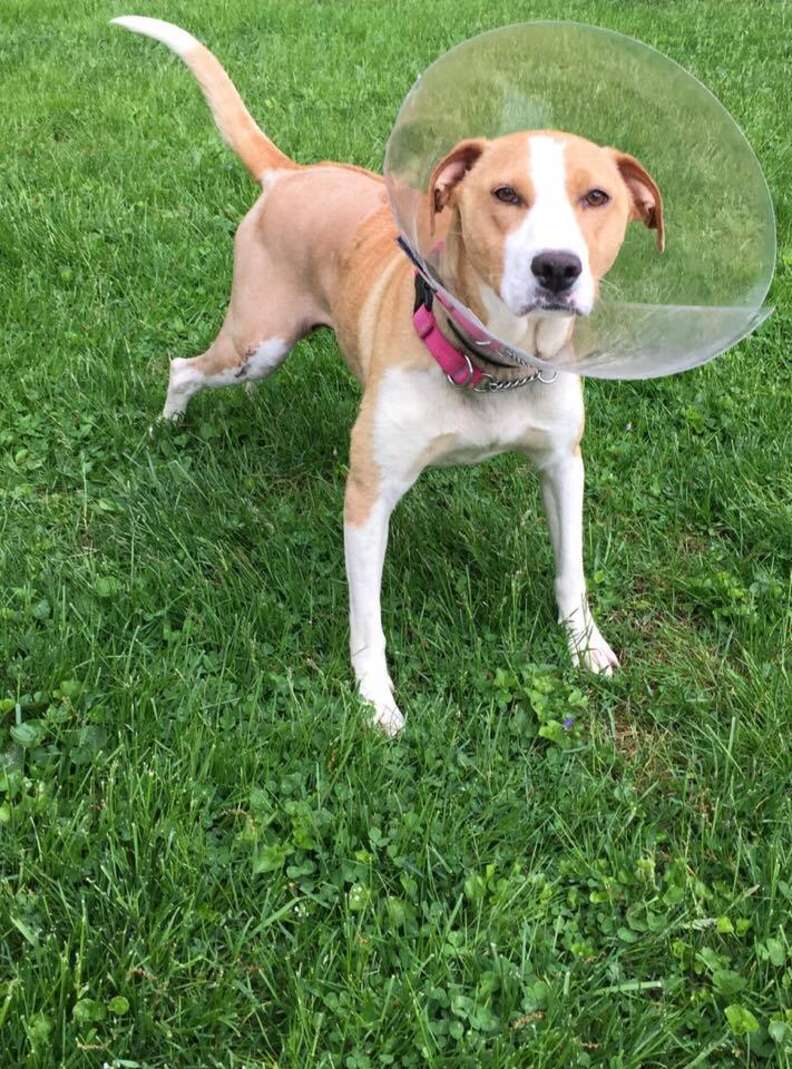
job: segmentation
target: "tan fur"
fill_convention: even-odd
[[[258,181],[267,169],[273,167],[295,169],[300,166],[279,150],[260,129],[247,110],[230,78],[214,55],[200,43],[184,55],[183,59],[196,78],[211,109],[219,130],[230,147],[235,151],[254,178]]]

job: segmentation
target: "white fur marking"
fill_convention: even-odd
[[[523,315],[537,297],[539,286],[531,268],[534,257],[541,252],[551,250],[573,253],[579,257],[583,269],[570,293],[578,312],[588,315],[594,303],[594,283],[589,263],[587,246],[568,196],[566,186],[565,145],[563,141],[543,134],[529,138],[530,159],[529,164],[535,199],[520,226],[505,241],[504,268],[501,286],[501,298],[514,315]]]
[[[350,605],[350,653],[360,696],[374,706],[373,722],[391,736],[397,734],[404,725],[404,719],[394,699],[385,656],[385,638],[381,623],[380,595],[382,572],[387,541],[389,520],[392,506],[387,498],[383,497],[377,501],[366,522],[361,525],[344,524],[345,553]]]
[[[171,360],[168,390],[162,419],[176,419],[184,413],[191,397],[202,389],[250,383],[266,377],[282,363],[289,350],[289,344],[282,338],[274,337],[259,344],[245,359],[214,374],[206,374],[195,363],[202,358],[189,359],[177,358]]]
[[[246,378],[253,379],[264,378],[277,368],[282,362],[288,351],[288,344],[284,339],[276,337],[263,342],[257,346],[253,353],[248,358],[245,365],[248,370]]]
[[[164,44],[180,57],[184,57],[194,48],[200,45],[199,41],[186,31],[175,25],[160,19],[138,16],[123,16],[112,19],[111,22],[131,31],[157,40]]]
[[[563,449],[551,452],[540,464],[543,498],[556,565],[555,589],[559,621],[565,628],[569,650],[574,664],[583,666],[594,672],[610,675],[619,662],[597,627],[588,604],[582,554],[582,529],[584,466],[579,453]]]
[[[171,362],[167,395],[161,419],[168,420],[174,420],[183,415],[192,396],[202,388],[204,375],[192,365],[190,359],[174,358]]]
[[[508,395],[473,395],[449,387],[438,369],[414,372],[392,367],[384,376],[378,392],[373,451],[379,469],[401,495],[425,465],[470,464],[511,449],[528,453],[541,473],[544,500],[556,564],[556,594],[559,618],[565,628],[572,660],[594,671],[609,674],[619,662],[597,628],[588,606],[582,556],[583,463],[577,448],[583,415],[582,391],[578,377],[563,374],[552,386],[535,385]],[[368,572],[369,607],[368,628],[353,630],[353,660],[358,678],[371,672],[372,658],[380,688],[387,678],[379,617],[379,586],[380,570]],[[347,541],[348,562],[352,560],[355,545]],[[351,591],[355,588],[353,568],[348,564]],[[363,644],[358,637],[365,632],[370,637]],[[362,656],[365,670],[354,660]]]
[[[539,449],[545,454],[554,449],[573,448],[577,442],[583,417],[582,391],[578,377],[565,374],[550,386],[537,384],[514,391],[496,394],[475,394],[469,391],[450,387],[438,367],[425,370],[389,369],[383,377],[377,395],[377,408],[374,429],[374,457],[381,472],[407,483],[415,479],[423,467],[431,464],[441,466],[476,463],[505,451]]]

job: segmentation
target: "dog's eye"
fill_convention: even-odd
[[[603,190],[598,188],[594,188],[587,193],[582,199],[584,204],[589,207],[598,207],[603,206],[609,202],[610,196]]]
[[[499,200],[504,203],[515,205],[522,205],[522,199],[513,187],[507,186],[497,188],[493,191],[493,195]]]

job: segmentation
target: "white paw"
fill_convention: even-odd
[[[163,411],[157,419],[155,424],[150,427],[150,433],[154,433],[157,427],[176,424],[183,420],[185,416],[185,408],[177,409],[170,408],[166,405]]]
[[[573,664],[577,667],[582,667],[596,674],[611,676],[614,670],[619,667],[619,660],[602,635],[587,609],[583,613],[575,612],[563,622],[567,633],[567,639]]]
[[[371,721],[372,725],[383,731],[387,736],[392,738],[398,735],[405,725],[405,718],[391,698],[390,704],[380,705],[375,705],[374,714]]]
[[[162,433],[168,429],[181,423],[184,418],[185,412],[170,412],[165,409],[148,428],[148,433],[150,438],[156,438],[158,434]]]
[[[183,416],[191,397],[202,388],[206,380],[204,375],[192,365],[192,361],[184,358],[175,358],[170,362],[169,382],[163,411],[160,417],[161,421],[175,421]]]
[[[572,658],[575,665],[583,667],[596,674],[601,674],[607,676],[612,676],[615,669],[619,667],[618,658],[600,633],[598,631],[590,636],[587,645],[580,644],[572,648]]]
[[[384,677],[374,676],[369,676],[359,679],[358,686],[360,697],[366,702],[373,706],[374,710],[370,723],[374,726],[379,728],[390,737],[396,736],[404,726],[406,720],[398,707],[393,696],[389,677],[385,672]]]

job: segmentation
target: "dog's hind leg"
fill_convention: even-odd
[[[286,359],[292,344],[291,339],[276,333],[264,336],[260,340],[241,347],[235,344],[229,333],[222,331],[211,347],[203,354],[191,359],[177,358],[171,361],[168,390],[162,416],[166,420],[175,420],[183,415],[191,398],[202,389],[244,384],[248,385],[271,374]]]
[[[264,201],[262,197],[239,225],[235,241],[234,277],[230,302],[225,321],[214,343],[204,354],[190,359],[175,359],[171,362],[169,385],[163,413],[163,419],[176,419],[184,413],[191,397],[202,389],[233,385],[250,386],[274,372],[285,359],[294,344],[308,333],[314,324],[323,321],[321,310],[317,310],[284,264],[277,261],[265,247],[260,231]]]

